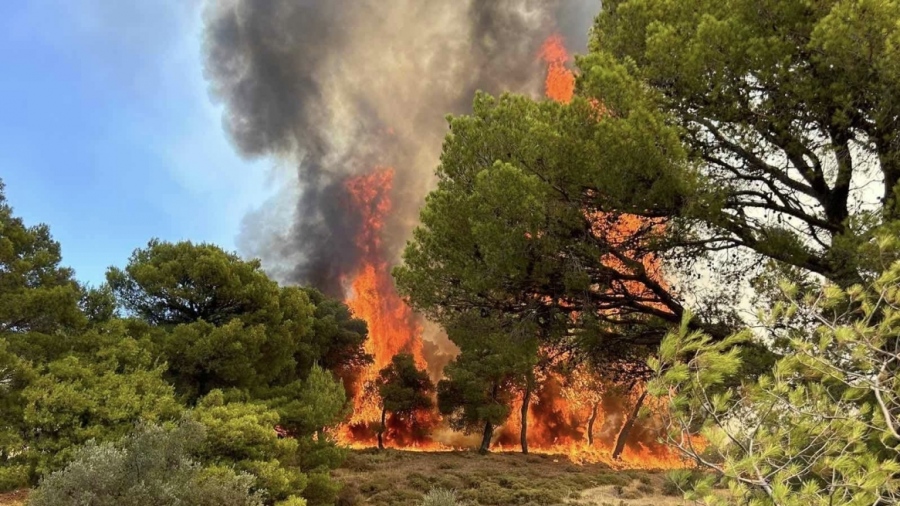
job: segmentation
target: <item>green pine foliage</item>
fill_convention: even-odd
[[[266,402],[280,414],[280,425],[289,432],[295,434],[305,434],[322,433],[324,428],[333,426],[348,415],[348,399],[343,385],[328,371],[314,364],[304,381],[298,380],[281,387],[271,389]]]
[[[73,277],[73,270],[60,266],[61,256],[60,245],[52,239],[49,229],[46,225],[27,227],[21,219],[13,215],[13,209],[7,202],[2,181],[0,181],[0,333],[33,333],[54,334],[64,329],[78,326],[84,323],[84,316],[77,307],[81,296],[81,289]]]
[[[737,377],[742,364],[740,349],[734,345],[751,338],[748,332],[717,342],[684,326],[664,339],[657,358],[650,362],[657,375],[650,387],[653,393],[668,398],[669,443],[715,474],[691,483],[687,472],[677,477],[690,497],[711,504],[733,504],[737,499],[748,504],[832,505],[895,504],[900,500],[900,321],[900,262],[892,264],[875,282],[843,289],[833,283],[805,293],[789,282],[782,286],[783,296],[767,316],[767,328],[786,336],[786,353],[766,375]],[[879,240],[881,248],[896,250],[900,245],[896,236]],[[728,495],[714,493],[711,487],[717,478],[728,484]],[[706,439],[708,447],[686,437],[686,433],[699,431]],[[738,387],[722,388],[725,384],[737,382]]]
[[[173,389],[163,378],[163,367],[153,364],[153,358],[133,339],[124,337],[114,345],[97,350],[93,358],[71,355],[52,362],[37,371],[37,376],[22,392],[24,407],[22,427],[28,449],[25,455],[32,463],[36,472],[45,473],[58,468],[70,459],[75,449],[89,440],[107,441],[121,438],[139,421],[156,422],[176,419],[182,408],[175,399]]]
[[[279,286],[262,271],[258,262],[244,260],[213,245],[154,241],[135,251],[125,269],[110,268],[107,285],[94,288],[77,285],[70,269],[60,267],[60,249],[45,226],[27,227],[12,212],[0,190],[0,491],[32,486],[46,478],[31,500],[36,504],[81,504],[91,493],[91,480],[99,484],[93,504],[125,504],[120,494],[133,494],[135,504],[243,504],[332,505],[339,490],[329,471],[341,464],[345,454],[326,436],[327,429],[341,422],[347,413],[347,394],[340,377],[350,375],[371,360],[361,348],[367,332],[365,323],[353,318],[346,306],[311,289]],[[200,428],[205,438],[186,453],[162,455],[160,449],[181,437],[178,430],[141,428],[135,436],[127,436],[137,424],[172,424],[181,419]],[[133,465],[141,465],[148,475],[126,475]],[[280,424],[292,437],[280,439],[274,428]],[[141,464],[140,453],[163,460]],[[159,481],[169,472],[171,482]]]
[[[378,381],[378,391],[386,411],[399,416],[408,415],[420,410],[428,410],[433,406],[432,395],[434,393],[435,387],[428,375],[427,371],[418,369],[413,356],[409,354],[399,354],[392,359],[392,363],[380,371]]]
[[[188,416],[205,428],[206,438],[201,447],[199,454],[201,461],[224,467],[231,467],[256,477],[256,488],[266,491],[271,499],[283,500],[293,495],[301,495],[307,483],[307,475],[297,468],[298,441],[291,439],[281,439],[274,430],[279,421],[279,414],[261,402],[227,402],[223,393],[217,390],[203,398]]]
[[[631,115],[632,103],[652,104],[676,130],[704,182],[685,195],[679,214],[696,221],[678,220],[704,242],[700,251],[716,247],[745,248],[757,255],[821,275],[846,287],[860,280],[864,273],[855,250],[875,233],[877,226],[900,218],[897,195],[900,178],[900,149],[897,105],[900,37],[900,4],[891,0],[830,0],[818,2],[762,2],[747,0],[669,2],[665,0],[615,0],[606,2],[594,26],[590,53],[579,60],[579,94],[600,101],[614,117]],[[861,177],[873,185],[868,189],[882,198],[874,207],[860,206],[854,180]]]
[[[107,276],[110,287],[126,311],[160,330],[156,338],[169,364],[168,376],[180,394],[192,402],[215,389],[237,389],[249,392],[256,397],[264,397],[296,381],[306,380],[317,363],[340,375],[351,373],[371,359],[361,350],[366,334],[365,323],[352,317],[344,304],[328,299],[314,290],[279,286],[262,271],[258,261],[245,261],[212,245],[186,242],[174,244],[153,240],[146,247],[135,251],[125,269],[110,268]]]

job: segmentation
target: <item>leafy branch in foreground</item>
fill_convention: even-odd
[[[900,262],[895,262],[871,285],[842,289],[830,284],[812,293],[802,294],[791,285],[783,285],[784,301],[774,307],[767,321],[772,328],[779,324],[785,333],[787,352],[770,373],[729,390],[724,383],[738,372],[741,365],[739,342],[749,340],[747,332],[718,343],[684,325],[664,338],[658,358],[650,361],[656,376],[650,385],[652,394],[668,398],[668,442],[715,474],[692,484],[688,497],[710,504],[732,504],[737,498],[749,504],[814,505],[896,504],[900,499],[900,271]],[[710,487],[719,478],[729,485],[730,497],[713,494]],[[709,443],[700,449],[687,434],[699,431]],[[896,238],[881,240],[882,249],[896,247]]]

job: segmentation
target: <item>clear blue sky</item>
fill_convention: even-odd
[[[259,205],[268,193],[264,183],[269,162],[250,162],[237,157],[221,128],[221,109],[210,100],[202,72],[201,6],[198,0],[14,0],[0,2],[0,176],[6,184],[6,194],[16,213],[30,224],[47,223],[62,246],[65,264],[75,268],[78,279],[98,285],[108,265],[124,265],[131,251],[154,237],[170,240],[210,241],[232,250],[242,216],[250,209]]]

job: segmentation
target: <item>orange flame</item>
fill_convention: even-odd
[[[391,278],[383,246],[384,221],[392,209],[390,196],[395,172],[389,168],[378,168],[370,174],[348,179],[345,184],[352,206],[359,214],[361,225],[356,244],[360,257],[359,267],[347,276],[353,279],[349,284],[347,303],[355,315],[368,323],[369,336],[364,346],[375,362],[363,372],[354,385],[352,418],[335,433],[340,444],[353,448],[373,447],[381,413],[381,401],[374,386],[378,373],[398,353],[412,353],[419,367],[426,366],[419,320],[397,294]],[[637,422],[620,460],[613,460],[611,455],[615,441],[638,395],[634,392],[613,392],[618,387],[579,367],[570,375],[544,374],[537,379],[527,414],[529,423],[528,441],[531,452],[558,455],[575,462],[605,463],[618,468],[673,469],[686,467],[678,453],[655,441],[660,429],[654,420]],[[465,448],[465,443],[440,443],[441,436],[422,432],[430,430],[436,433],[440,418],[436,413],[415,413],[407,420],[388,419],[386,446],[411,451],[444,451]],[[575,74],[566,67],[571,60],[561,36],[553,35],[543,45],[539,56],[547,63],[546,97],[562,103],[571,102],[575,91]],[[590,216],[595,234],[603,234],[610,242],[626,245],[646,226],[661,227],[640,217],[627,215],[617,217],[599,213]],[[499,431],[493,450],[518,451],[522,398],[520,394],[508,421]],[[636,259],[656,282],[664,284],[659,259],[650,255]],[[633,267],[612,256],[601,259],[607,266],[625,272]],[[644,294],[648,288],[636,281],[624,287],[632,295]],[[660,400],[647,398],[646,404],[658,412],[665,406]],[[623,245],[622,249],[629,259],[637,256],[634,250]],[[601,104],[596,104],[599,121],[607,113]],[[587,428],[592,425],[593,444],[588,443]],[[464,438],[452,437],[443,439],[460,441]],[[703,442],[695,438],[695,444],[702,446]]]
[[[548,65],[548,70],[545,85],[546,96],[551,99],[563,103],[567,103],[571,101],[574,95],[576,79],[574,73],[565,66],[570,61],[570,55],[566,49],[563,38],[558,35],[553,35],[546,40],[541,49],[540,56]]]
[[[361,262],[350,286],[350,293],[346,302],[356,317],[366,320],[368,327],[368,338],[365,344],[365,351],[373,356],[374,361],[362,374],[357,383],[353,414],[349,424],[353,426],[363,426],[380,421],[381,403],[374,386],[379,371],[389,364],[394,356],[400,353],[411,353],[420,367],[424,367],[425,363],[422,352],[421,327],[416,316],[397,294],[382,247],[382,235],[386,217],[392,209],[390,195],[393,185],[394,171],[390,168],[378,168],[370,174],[351,178],[345,184],[354,209],[359,213],[361,227],[356,240],[357,248],[361,255]]]

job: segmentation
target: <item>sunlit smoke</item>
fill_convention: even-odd
[[[346,204],[345,177],[369,173],[376,166],[394,166],[393,209],[383,228],[385,259],[394,264],[415,222],[425,195],[434,185],[433,173],[446,129],[445,114],[468,112],[475,91],[540,93],[544,64],[535,57],[547,36],[562,28],[583,39],[600,4],[598,0],[465,0],[443,1],[398,0],[389,2],[370,0],[210,0],[206,15],[205,46],[212,93],[225,104],[224,125],[241,154],[250,157],[268,156],[296,169],[276,197],[248,216],[239,243],[242,253],[261,258],[266,269],[281,282],[312,284],[333,296],[343,296],[342,276],[359,263],[359,252],[353,244],[361,224]]]

